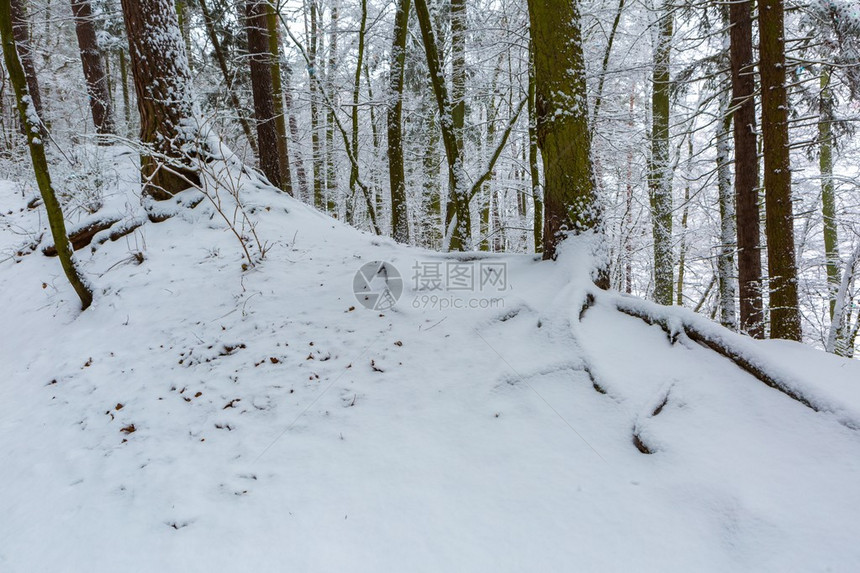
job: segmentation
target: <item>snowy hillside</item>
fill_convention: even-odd
[[[715,335],[729,337],[820,412],[767,385],[681,333],[673,343],[661,328],[615,310],[620,295],[596,292],[592,307],[582,310],[591,287],[586,244],[568,245],[557,264],[524,255],[442,254],[410,248],[348,228],[279,193],[251,185],[246,177],[240,191],[267,256],[250,269],[238,242],[208,200],[193,208],[178,206],[165,222],[145,224],[129,235],[77,253],[98,294],[94,305],[83,314],[54,257],[17,253],[44,226],[44,215],[26,206],[35,191],[0,181],[0,276],[2,340],[0,355],[0,572],[58,571],[860,571],[860,363],[823,354],[795,343],[746,341],[712,326]],[[371,261],[386,261],[402,275],[403,290],[394,308],[366,309],[355,297],[356,272]],[[101,213],[141,218],[139,201],[131,185],[106,200]],[[683,312],[662,311],[677,325],[694,318]],[[135,179],[134,162],[125,161],[124,179]],[[657,312],[649,304],[628,301],[645,312]]]

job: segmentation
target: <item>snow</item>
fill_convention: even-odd
[[[44,222],[11,182],[0,182],[0,290],[3,294],[0,393],[0,572],[41,571],[526,571],[712,571],[859,570],[860,435],[844,421],[860,418],[859,364],[792,343],[746,341],[690,313],[667,311],[678,326],[689,320],[743,345],[746,352],[828,407],[818,413],[746,374],[727,360],[681,336],[673,346],[662,330],[614,310],[621,295],[600,292],[580,322],[580,311],[591,286],[591,243],[567,244],[555,264],[524,255],[446,255],[407,247],[348,228],[234,170],[232,176],[257,234],[270,246],[264,259],[248,269],[240,244],[208,200],[189,210],[186,196],[164,208],[175,215],[161,223],[146,223],[127,236],[76,253],[98,292],[93,306],[82,314],[55,258],[14,253]],[[507,264],[503,308],[416,309],[411,269],[419,261]],[[403,276],[404,293],[395,308],[381,312],[364,309],[353,296],[353,275],[369,261],[389,261]],[[104,212],[140,217],[133,161],[128,161],[120,190],[105,199]],[[644,455],[634,444],[633,434],[653,453]]]

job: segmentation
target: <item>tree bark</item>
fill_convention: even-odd
[[[0,0],[0,34],[6,67],[15,93],[16,102],[21,122],[24,127],[36,179],[47,213],[49,225],[62,267],[66,276],[79,298],[83,311],[91,305],[93,298],[92,289],[76,265],[71,246],[66,231],[63,213],[52,185],[41,132],[41,122],[28,89],[26,73],[17,53],[15,35],[13,29],[12,5],[10,0]]]
[[[543,229],[543,201],[542,197],[538,156],[539,152],[537,129],[536,88],[534,58],[534,44],[530,40],[529,44],[528,81],[528,159],[532,198],[533,202],[533,236],[535,253],[541,253],[543,249],[544,236]]]
[[[326,188],[326,209],[333,217],[338,217],[338,196],[339,192],[338,175],[335,160],[335,151],[334,136],[336,125],[335,114],[339,99],[336,82],[336,75],[338,63],[339,11],[339,0],[331,0],[330,18],[328,36],[328,58],[326,66],[326,81],[321,88],[327,91],[330,105],[327,106],[325,134]]]
[[[828,294],[831,320],[833,319],[840,282],[838,238],[838,230],[836,220],[835,193],[833,178],[833,145],[832,124],[834,120],[833,98],[830,86],[831,76],[830,69],[826,66],[822,66],[820,83],[819,106],[819,162],[821,181],[822,209],[826,263],[826,269],[828,284]]]
[[[658,38],[654,53],[653,70],[651,152],[649,171],[649,182],[654,250],[654,300],[660,304],[671,305],[673,301],[673,274],[674,260],[672,244],[673,206],[669,140],[671,79],[670,74],[671,44],[674,25],[674,17],[671,5],[667,0],[662,7],[658,24]]]
[[[737,330],[737,315],[735,301],[734,272],[734,261],[736,229],[735,222],[735,199],[732,188],[730,163],[731,159],[730,138],[732,119],[729,109],[728,95],[721,97],[720,104],[721,117],[717,137],[717,173],[721,228],[718,261],[718,271],[721,315],[720,320],[722,325],[733,330]]]
[[[190,72],[173,2],[169,0],[122,0],[123,13],[129,44],[129,50],[140,119],[140,141],[152,150],[152,154],[143,154],[141,158],[141,171],[143,183],[143,193],[159,200],[169,199],[176,193],[189,187],[189,183],[199,184],[199,176],[192,164],[192,157],[196,155],[200,146]]]
[[[177,13],[177,21],[186,51],[186,56],[189,66],[189,70],[193,70],[192,51],[190,33],[190,26],[188,21],[187,0],[176,0],[175,5]]]
[[[752,30],[752,0],[731,3],[729,7],[730,31],[730,45],[735,173],[735,192],[737,216],[738,278],[740,306],[740,330],[755,338],[764,338],[760,238],[760,220],[758,194],[759,181],[754,68]]]
[[[293,195],[292,181],[289,158],[289,149],[286,124],[286,117],[284,109],[283,80],[281,72],[281,48],[278,15],[273,6],[267,2],[265,6],[269,53],[273,91],[272,96],[274,107],[275,128],[277,135],[277,150],[282,182],[281,189],[289,194]]]
[[[25,0],[11,0],[11,12],[12,32],[17,48],[20,63],[23,68],[29,95],[32,100],[35,111],[40,118],[44,118],[40,89],[35,69],[30,41],[29,18],[27,14]],[[45,134],[44,126],[40,126],[40,131]]]
[[[122,47],[119,51],[120,74],[122,85],[123,106],[126,132],[131,121],[130,97],[128,85],[128,69],[125,51]]]
[[[320,116],[317,92],[318,73],[317,66],[317,57],[319,38],[317,0],[307,0],[310,4],[309,10],[310,22],[308,56],[309,60],[308,67],[310,99],[313,179],[314,194],[313,203],[318,210],[326,210],[325,197],[325,176],[322,143],[320,136]]]
[[[601,214],[596,195],[590,151],[585,69],[581,40],[579,2],[568,0],[528,0],[531,28],[531,40],[534,47],[537,134],[544,165],[544,197],[545,221],[543,259],[555,259],[559,242],[569,235],[576,235],[592,230],[601,231]]]
[[[410,243],[406,194],[406,184],[403,153],[402,134],[403,129],[402,122],[403,94],[408,24],[411,0],[398,0],[395,16],[390,68],[390,92],[387,113],[387,129],[390,191],[391,197],[392,234],[395,241],[402,243]]]
[[[469,190],[465,179],[463,150],[454,127],[453,116],[453,108],[443,74],[435,31],[426,0],[414,0],[426,56],[431,83],[441,119],[440,128],[447,158],[449,177],[449,201],[452,205],[453,216],[446,215],[445,243],[448,249],[463,251],[471,249],[471,215],[469,205]]]
[[[801,328],[798,302],[793,223],[791,179],[788,130],[788,106],[785,65],[784,16],[783,0],[759,0],[760,66],[762,101],[762,130],[764,149],[764,176],[766,207],[766,228],[768,251],[771,338],[780,338],[800,341],[801,337]]]
[[[113,114],[107,76],[98,43],[92,9],[89,0],[71,0],[71,6],[74,19],[79,49],[93,121],[98,135],[115,134],[116,130]],[[103,138],[99,138],[99,143],[108,143]]]
[[[367,0],[360,0],[361,9],[356,66],[353,81],[351,120],[351,135],[350,142],[352,155],[354,159],[351,163],[349,187],[351,191],[346,204],[347,222],[354,225],[354,205],[355,197],[358,191],[359,167],[359,107],[361,80],[361,76],[363,69],[365,46],[365,38],[367,18]],[[373,200],[368,203],[373,206]]]
[[[453,133],[462,155],[462,161],[465,162],[465,150],[463,146],[464,139],[466,108],[465,100],[466,82],[466,63],[465,59],[466,41],[466,0],[449,0],[451,44],[451,85],[450,98],[451,110],[450,114]],[[446,206],[446,228],[450,225],[455,215],[456,208],[450,193]]]
[[[247,0],[246,5],[246,27],[256,125],[260,154],[260,167],[271,184],[279,188],[283,187],[277,128],[275,120],[276,113],[273,95],[273,83],[269,45],[269,36],[266,18],[267,4],[264,0]]]

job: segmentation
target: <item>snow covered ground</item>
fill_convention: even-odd
[[[241,247],[208,202],[77,255],[99,292],[92,308],[82,314],[55,258],[14,254],[45,222],[39,211],[25,208],[35,191],[0,181],[0,325],[0,572],[64,571],[859,571],[860,567],[860,365],[788,342],[748,342],[749,349],[828,407],[818,413],[741,371],[728,360],[682,337],[673,345],[661,329],[615,311],[612,294],[601,295],[580,320],[589,267],[582,245],[571,245],[556,264],[521,255],[446,255],[410,248],[356,231],[270,190],[243,187],[242,195],[267,251],[264,262],[246,270]],[[403,275],[404,291],[392,309],[366,310],[353,294],[356,271],[370,261],[388,261]],[[432,269],[467,269],[504,269],[505,282],[467,290],[428,291]],[[104,212],[138,216],[139,202],[130,183],[105,200]],[[133,162],[121,162],[125,181],[134,179]]]

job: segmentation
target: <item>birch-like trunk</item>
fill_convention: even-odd
[[[732,187],[731,172],[731,151],[730,144],[732,119],[729,109],[729,97],[727,93],[720,100],[720,121],[717,134],[717,178],[720,214],[720,243],[717,263],[720,299],[720,321],[722,325],[733,330],[737,329],[737,314],[735,300],[736,293],[734,280],[735,272],[734,254],[736,249],[735,200]]]

